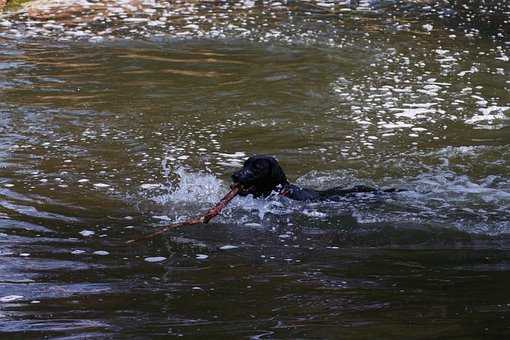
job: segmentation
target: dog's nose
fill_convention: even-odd
[[[235,173],[231,176],[233,181],[235,182],[239,182],[240,180],[240,176],[237,172]]]

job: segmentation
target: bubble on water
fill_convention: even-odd
[[[152,217],[156,219],[162,220],[165,221],[172,221],[172,218],[168,217],[170,216],[162,215],[153,215]]]
[[[322,219],[324,219],[328,217],[328,214],[326,213],[321,212],[317,210],[312,210],[306,209],[302,211],[303,214],[307,216]]]
[[[153,189],[161,187],[161,184],[147,184],[149,183],[140,185],[140,188],[143,189]]]
[[[425,31],[429,32],[433,30],[433,25],[429,24],[426,24],[422,25],[422,27]]]
[[[93,253],[94,255],[105,256],[111,254],[107,251],[101,250],[97,251],[94,251]]]
[[[20,300],[24,298],[24,296],[18,295],[9,295],[1,297],[0,298],[0,302],[2,302],[6,303],[15,301]]]
[[[510,57],[506,55],[505,56],[504,54],[500,56],[495,58],[496,60],[500,60],[506,62],[510,61]]]
[[[101,188],[106,188],[111,186],[109,184],[101,183],[96,183],[95,182],[94,187]]]
[[[76,255],[78,255],[86,253],[86,251],[85,250],[81,250],[77,249],[72,251],[71,250],[71,254]]]
[[[95,232],[90,230],[83,230],[78,233],[85,237],[91,236],[95,234]]]
[[[233,245],[225,245],[218,248],[221,250],[228,250],[237,249],[240,247]]]
[[[144,258],[144,261],[152,263],[165,261],[168,258],[161,256],[158,256],[154,257],[148,257]]]

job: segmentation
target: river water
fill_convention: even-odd
[[[510,335],[510,80],[508,31],[484,21],[468,24],[451,16],[454,10],[427,6],[396,7],[378,2],[242,2],[142,2],[142,10],[113,5],[82,9],[89,15],[30,17],[23,11],[0,20],[0,333],[21,338],[205,338],[406,338],[503,338]],[[271,154],[278,158],[290,179],[300,185],[321,189],[359,184],[404,188],[408,191],[380,196],[362,195],[339,202],[299,203],[280,197],[268,199],[238,198],[211,224],[179,229],[150,241],[127,246],[123,242],[154,230],[158,226],[195,216],[205,211],[227,192],[230,174],[252,154]]]

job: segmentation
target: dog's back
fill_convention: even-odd
[[[357,185],[349,188],[341,187],[337,187],[321,191],[304,188],[291,184],[287,188],[287,189],[281,192],[283,196],[285,196],[295,200],[304,201],[333,200],[338,199],[358,193],[371,193],[375,194],[396,192],[404,190],[394,188],[386,189],[380,189],[364,185]]]

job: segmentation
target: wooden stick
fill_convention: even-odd
[[[240,187],[238,186],[232,186],[230,191],[213,207],[207,211],[204,215],[194,218],[188,220],[180,223],[171,224],[161,228],[158,230],[152,233],[139,238],[126,241],[126,244],[131,244],[139,241],[151,239],[157,236],[165,233],[172,229],[188,225],[205,224],[209,222],[213,218],[220,214],[221,212],[234,197],[239,193]]]

